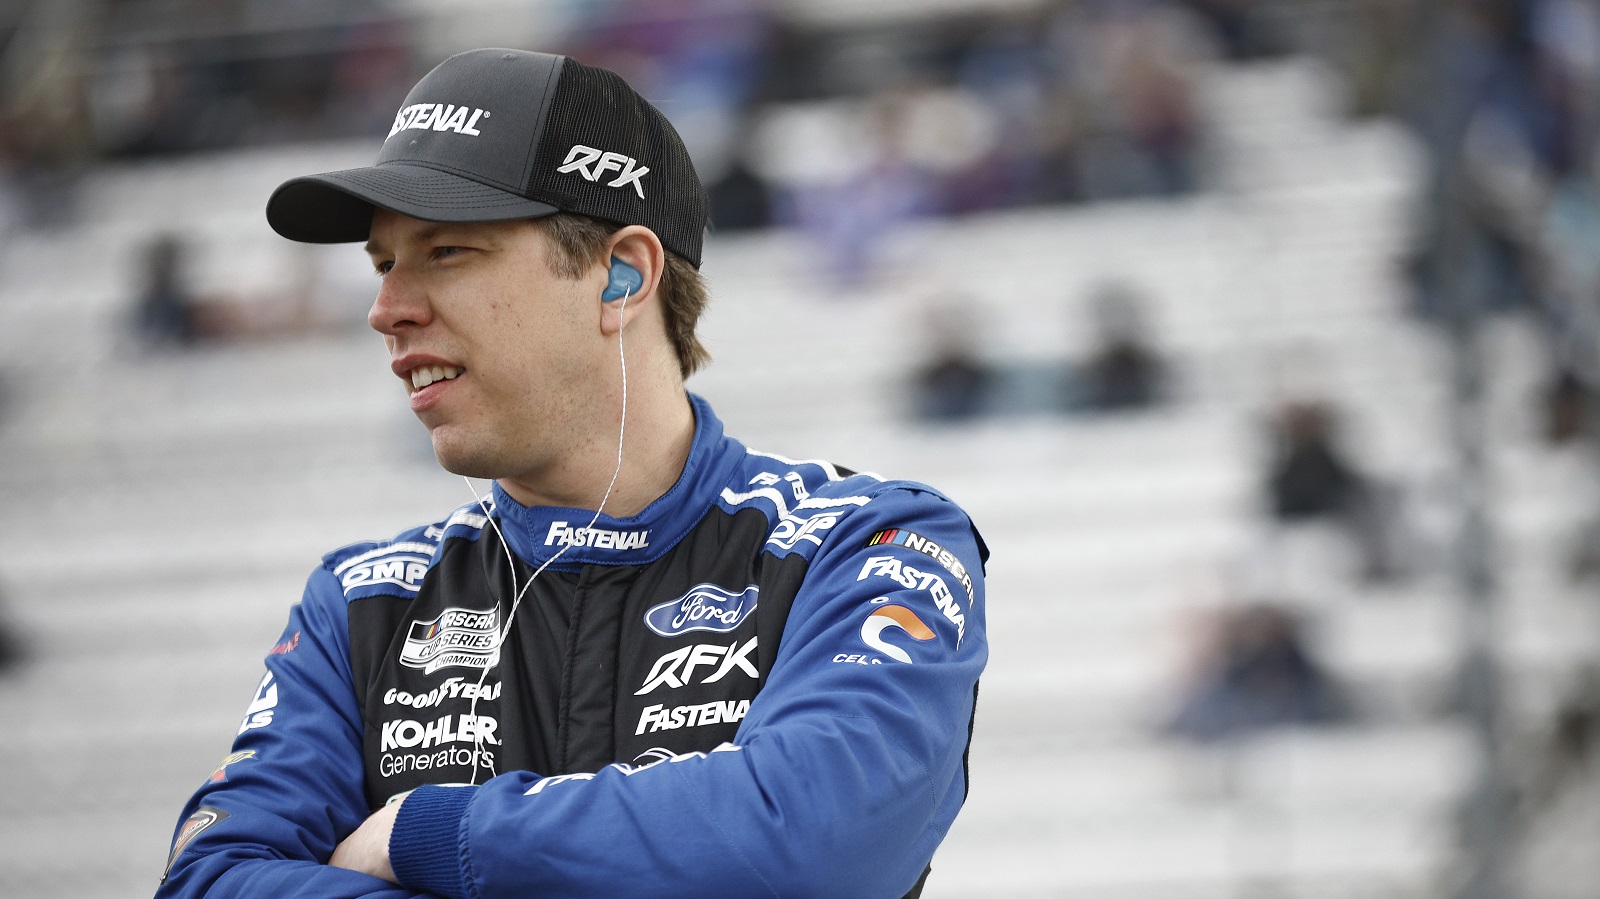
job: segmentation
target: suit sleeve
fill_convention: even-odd
[[[156,899],[187,897],[305,897],[317,899],[403,899],[425,895],[366,875],[325,865],[335,846],[370,815],[363,790],[362,727],[348,661],[348,626],[342,592],[332,574],[321,567],[310,578],[301,602],[293,607],[283,637],[266,657],[266,671],[246,711],[231,752],[188,802],[174,836],[174,846]]]
[[[771,676],[750,707],[733,744],[636,768],[616,764],[594,774],[541,779],[532,773],[506,773],[478,787],[423,787],[404,800],[389,847],[400,882],[450,897],[497,899],[524,896],[798,897],[839,896],[899,898],[915,884],[966,797],[965,763],[979,675],[986,661],[981,542],[963,511],[935,493],[904,488],[889,490],[837,522],[814,555],[792,607]],[[910,533],[920,550],[897,544],[890,534]]]

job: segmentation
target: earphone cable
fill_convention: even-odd
[[[464,479],[485,513],[506,555],[511,573],[514,598],[505,622],[497,634],[495,642],[495,665],[500,664],[500,650],[508,636],[517,612],[527,591],[544,571],[574,545],[569,542],[538,566],[519,590],[516,585],[515,561],[508,544],[481,496],[472,488],[470,480]],[[621,410],[617,448],[616,463],[608,485],[585,531],[596,524],[619,478],[622,465],[627,412],[627,372],[622,323],[631,289],[626,288],[622,297],[619,312],[618,345],[621,380]],[[475,728],[473,767],[470,783],[476,786],[482,751],[483,729]],[[468,714],[475,720],[477,703],[482,694],[489,665],[485,664],[471,697]],[[494,767],[491,763],[488,767],[490,776],[494,777]]]

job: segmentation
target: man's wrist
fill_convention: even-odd
[[[451,897],[468,896],[468,887],[464,866],[464,849],[459,845],[462,825],[478,787],[445,787],[426,785],[413,791],[402,800],[389,841],[389,858],[398,882],[408,887]]]

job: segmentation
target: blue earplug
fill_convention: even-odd
[[[643,285],[643,276],[634,266],[613,256],[610,263],[608,283],[601,296],[602,301],[611,302],[639,292]]]

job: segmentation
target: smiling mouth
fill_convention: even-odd
[[[412,369],[409,375],[410,381],[413,391],[420,390],[434,383],[454,379],[463,373],[464,369],[455,366],[445,365],[425,365]]]

